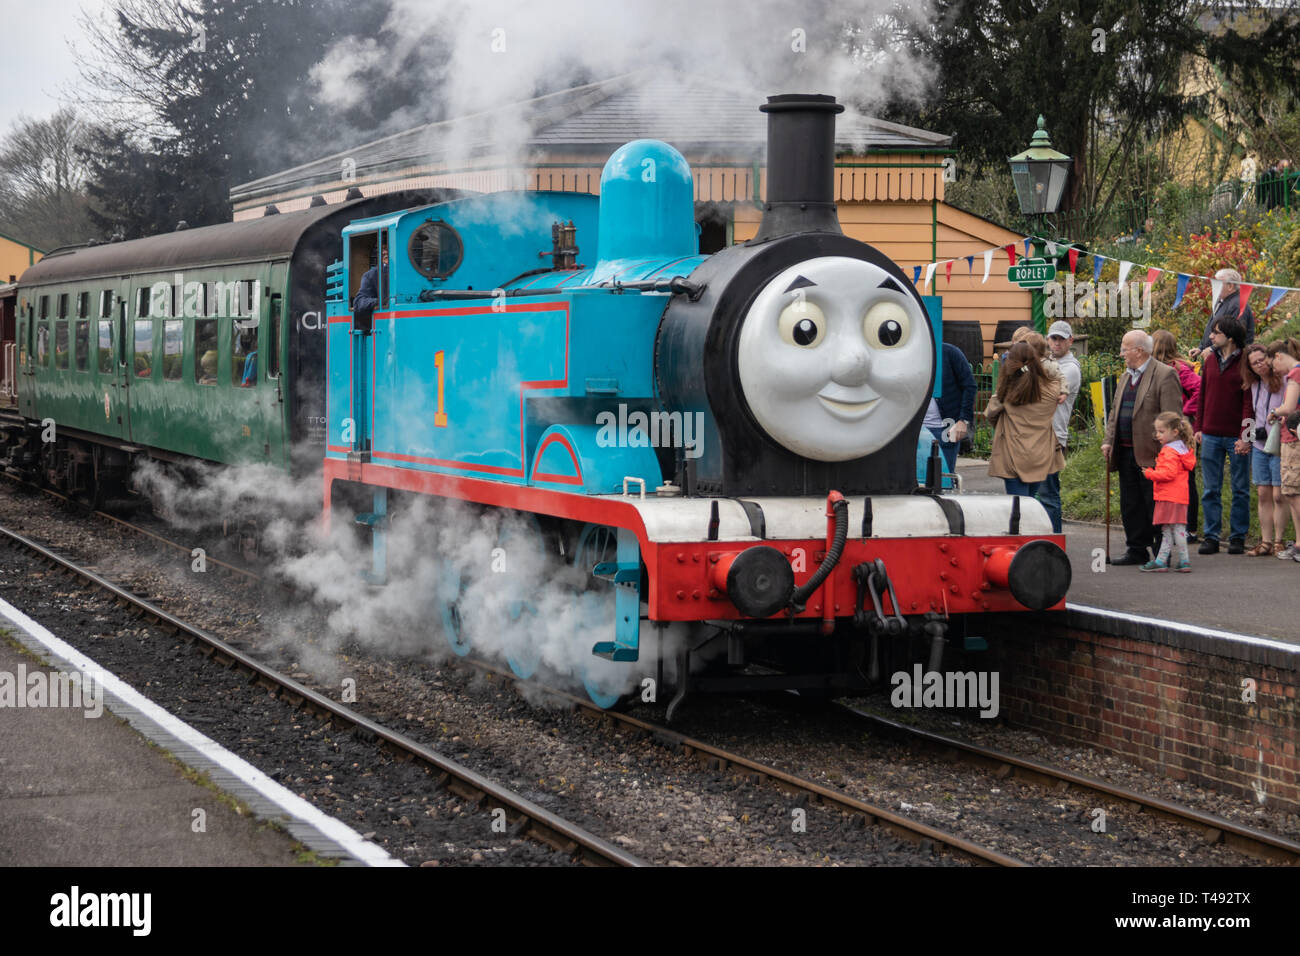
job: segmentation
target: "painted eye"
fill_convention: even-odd
[[[805,348],[815,348],[825,337],[826,320],[822,311],[817,305],[805,299],[793,302],[781,312],[778,322],[781,337],[786,343]]]
[[[880,302],[873,306],[867,313],[863,321],[863,330],[865,338],[872,347],[882,349],[896,348],[906,343],[911,333],[911,319],[906,311],[895,302]]]

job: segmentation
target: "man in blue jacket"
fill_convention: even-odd
[[[941,435],[937,435],[948,473],[955,473],[958,447],[967,436],[973,419],[976,394],[976,383],[969,363],[961,350],[950,343],[943,343],[941,394],[937,401],[940,418],[954,422]]]

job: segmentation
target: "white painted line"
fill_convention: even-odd
[[[1157,626],[1193,635],[1279,650],[1292,654],[1300,655],[1300,646],[1268,638],[1246,635],[1179,622],[1158,619],[1132,613],[1067,603],[1066,609],[1095,614],[1113,619],[1133,621]]]
[[[104,688],[106,705],[112,699],[132,708],[182,745],[191,748],[240,780],[247,786],[278,807],[288,817],[314,829],[335,843],[356,860],[370,866],[405,866],[380,847],[364,839],[354,830],[287,789],[250,764],[162,708],[16,608],[0,598],[0,614],[70,667],[93,677]]]

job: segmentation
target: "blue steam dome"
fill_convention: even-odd
[[[610,157],[603,169],[600,190],[600,223],[596,280],[610,273],[612,263],[621,260],[691,256],[699,251],[694,215],[694,188],[689,164],[675,148],[661,141],[644,139],[626,143]]]

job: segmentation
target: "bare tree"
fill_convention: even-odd
[[[20,117],[0,143],[0,229],[25,241],[47,250],[63,244],[85,241],[91,234],[85,189],[87,167],[77,150],[85,145],[88,133],[86,125],[72,109],[63,108],[44,121]]]

